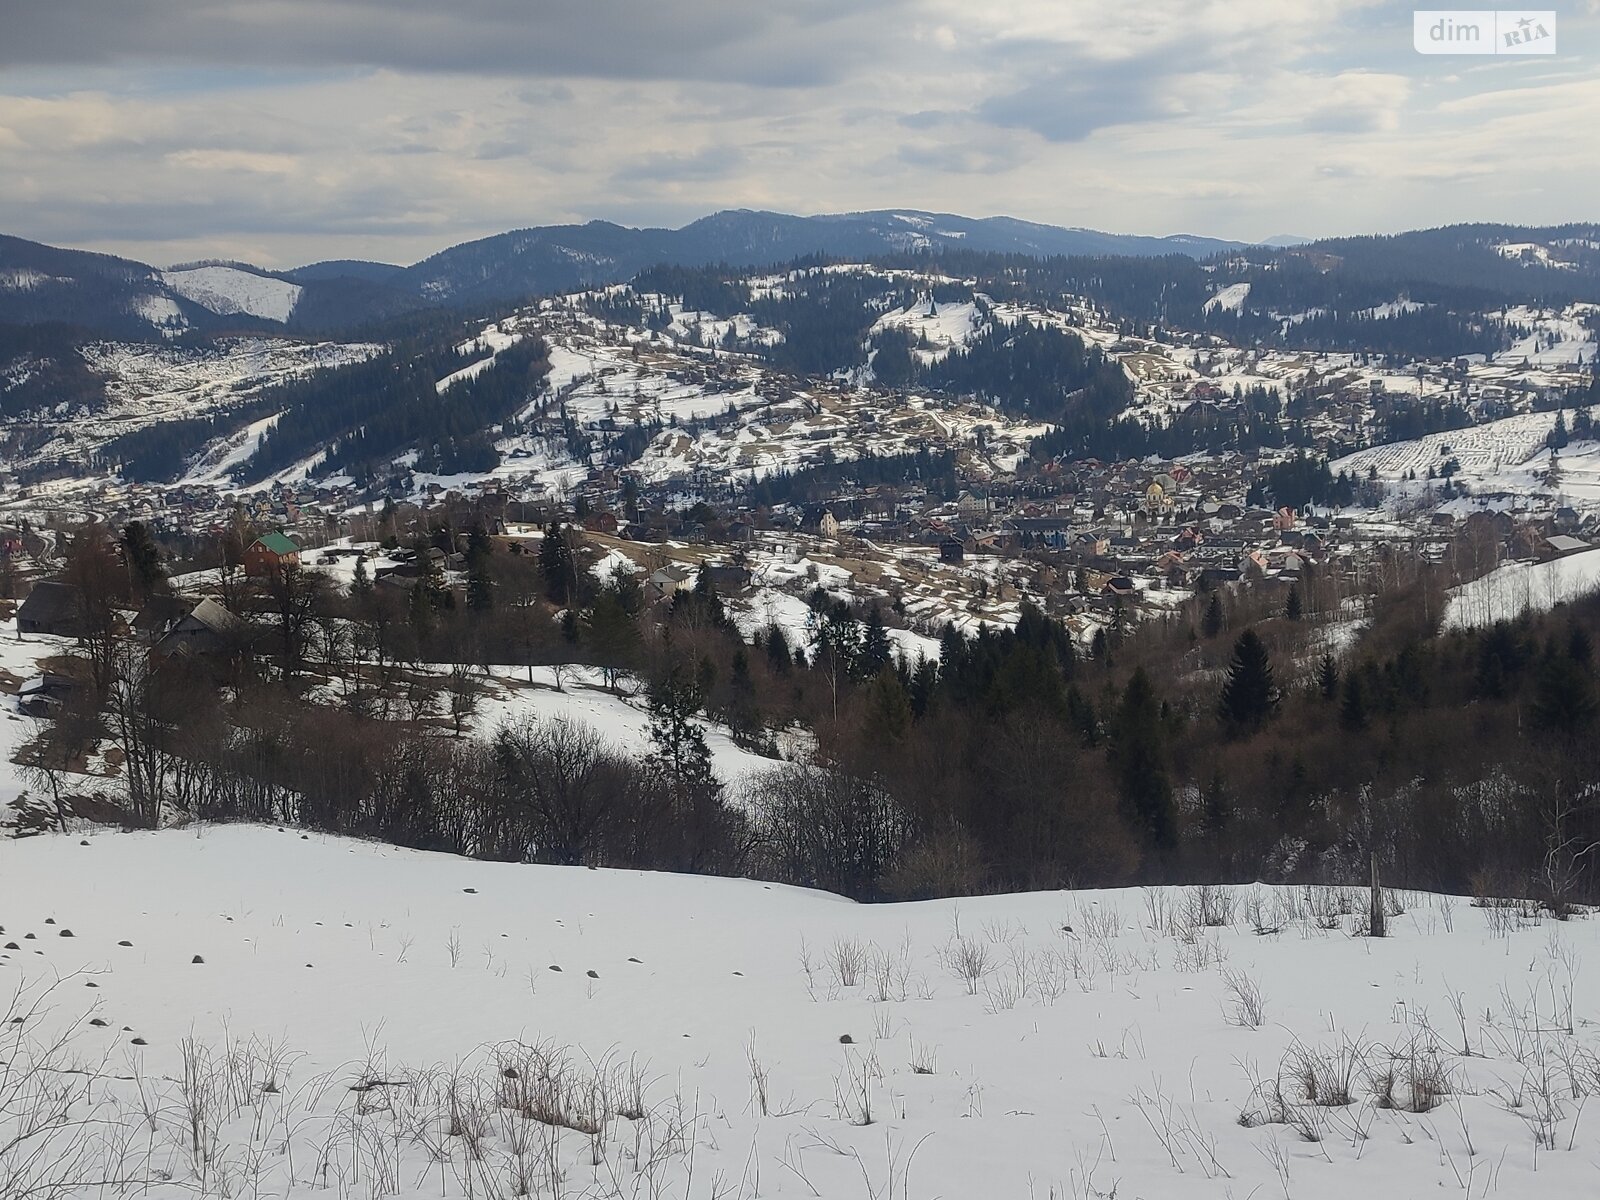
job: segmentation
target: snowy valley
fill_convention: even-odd
[[[10,1194],[116,1176],[152,1195],[735,1197],[1342,1197],[1581,1195],[1600,1164],[1600,1147],[1583,1111],[1598,1086],[1592,922],[1557,923],[1443,896],[1394,893],[1390,939],[1360,937],[1362,895],[1336,889],[1206,888],[1047,893],[868,908],[825,895],[734,880],[479,863],[267,828],[200,829],[0,842],[6,1072],[0,1079],[0,1178]]]

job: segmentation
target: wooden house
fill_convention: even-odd
[[[269,577],[287,567],[299,566],[300,549],[296,543],[281,532],[272,532],[259,537],[247,547],[244,553],[243,563],[246,574],[253,577]]]

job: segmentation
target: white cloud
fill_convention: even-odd
[[[63,24],[89,0],[55,0],[22,11],[0,52],[24,62],[0,81],[0,206],[10,233],[163,261],[214,255],[248,257],[272,265],[349,255],[411,261],[452,242],[522,225],[603,218],[666,224],[734,205],[811,212],[910,206],[1149,233],[1184,231],[1239,237],[1383,230],[1471,219],[1554,221],[1586,216],[1600,171],[1585,131],[1600,107],[1600,75],[1582,58],[1476,64],[1412,54],[1408,11],[1386,0],[1139,0],[1119,5],[1073,0],[896,0],[873,6],[826,0],[778,7],[716,3],[667,9],[615,0],[550,7],[536,52],[507,0],[466,0],[447,11],[422,0],[384,0],[384,37],[371,33],[379,0],[215,0],[204,19],[179,20],[177,0],[104,8],[76,42]],[[1586,15],[1562,15],[1565,44],[1574,45]]]

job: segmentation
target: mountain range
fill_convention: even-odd
[[[349,328],[422,308],[508,302],[534,295],[620,282],[651,264],[757,266],[813,255],[862,257],[959,249],[1031,255],[1205,256],[1240,247],[1241,243],[1194,236],[1144,237],[1041,225],[1004,217],[975,219],[952,215],[905,211],[803,217],[735,209],[714,214],[678,229],[633,228],[603,221],[517,230],[453,246],[411,266],[346,260],[320,262],[280,273],[234,262],[204,262],[163,270],[143,263],[0,236],[0,324],[68,323],[105,335],[127,337],[273,329],[318,332]]]
[[[430,307],[483,308],[538,295],[624,282],[651,265],[754,267],[812,256],[859,259],[911,254],[1055,256],[1206,259],[1248,251],[1252,259],[1285,256],[1314,261],[1323,271],[1360,258],[1363,274],[1384,274],[1405,263],[1405,283],[1501,276],[1501,283],[1566,291],[1595,268],[1595,227],[1571,226],[1543,230],[1501,225],[1458,226],[1389,237],[1308,242],[1278,237],[1256,246],[1201,236],[1144,237],[1038,224],[1005,217],[981,218],[905,210],[807,216],[729,209],[676,229],[634,228],[603,221],[516,230],[456,245],[410,266],[348,260],[325,261],[281,272],[233,262],[205,262],[160,269],[140,262],[0,236],[0,325],[66,324],[98,336],[138,339],[249,332],[344,333]]]

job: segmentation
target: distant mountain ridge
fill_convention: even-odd
[[[1197,258],[1244,247],[1245,243],[1186,235],[1158,238],[1049,226],[1003,217],[977,219],[910,209],[803,217],[753,210],[729,210],[705,217],[679,229],[636,229],[605,222],[518,230],[451,247],[407,269],[405,276],[424,297],[445,300],[504,300],[538,291],[559,290],[623,281],[645,267],[661,263],[690,266],[724,263],[733,267],[761,266],[815,254],[848,257],[873,257],[902,252],[961,250],[1029,255],[1118,255],[1144,257],[1178,253]]]
[[[1307,242],[1283,236],[1258,245],[1185,234],[1156,238],[1053,226],[1006,217],[977,218],[907,209],[807,216],[741,209],[718,212],[677,229],[629,227],[605,221],[520,229],[455,245],[410,266],[336,259],[278,272],[232,262],[210,261],[163,271],[139,262],[0,236],[0,325],[69,324],[99,336],[139,339],[252,332],[339,333],[429,308],[470,308],[517,302],[528,297],[627,281],[649,265],[760,267],[816,255],[839,259],[870,259],[910,253],[1085,257],[1209,259],[1244,252],[1314,259],[1321,268],[1406,277],[1399,282],[1477,277],[1494,289],[1543,292],[1546,279],[1556,292],[1586,291],[1596,277],[1596,231],[1592,225],[1533,229],[1504,225],[1463,225],[1376,238],[1341,238]]]
[[[287,330],[311,333],[343,329],[422,308],[511,301],[538,294],[622,282],[651,264],[757,266],[813,255],[876,257],[899,252],[962,249],[1041,256],[1067,254],[1150,256],[1176,253],[1199,257],[1237,248],[1243,243],[1183,235],[1163,239],[1056,227],[1001,217],[979,219],[909,210],[804,217],[748,210],[728,210],[675,229],[630,227],[604,221],[516,230],[453,246],[410,266],[352,260],[328,260],[281,272],[213,259],[165,271],[135,261],[0,236],[0,322],[13,324],[68,323],[107,336],[142,338],[198,333]]]

